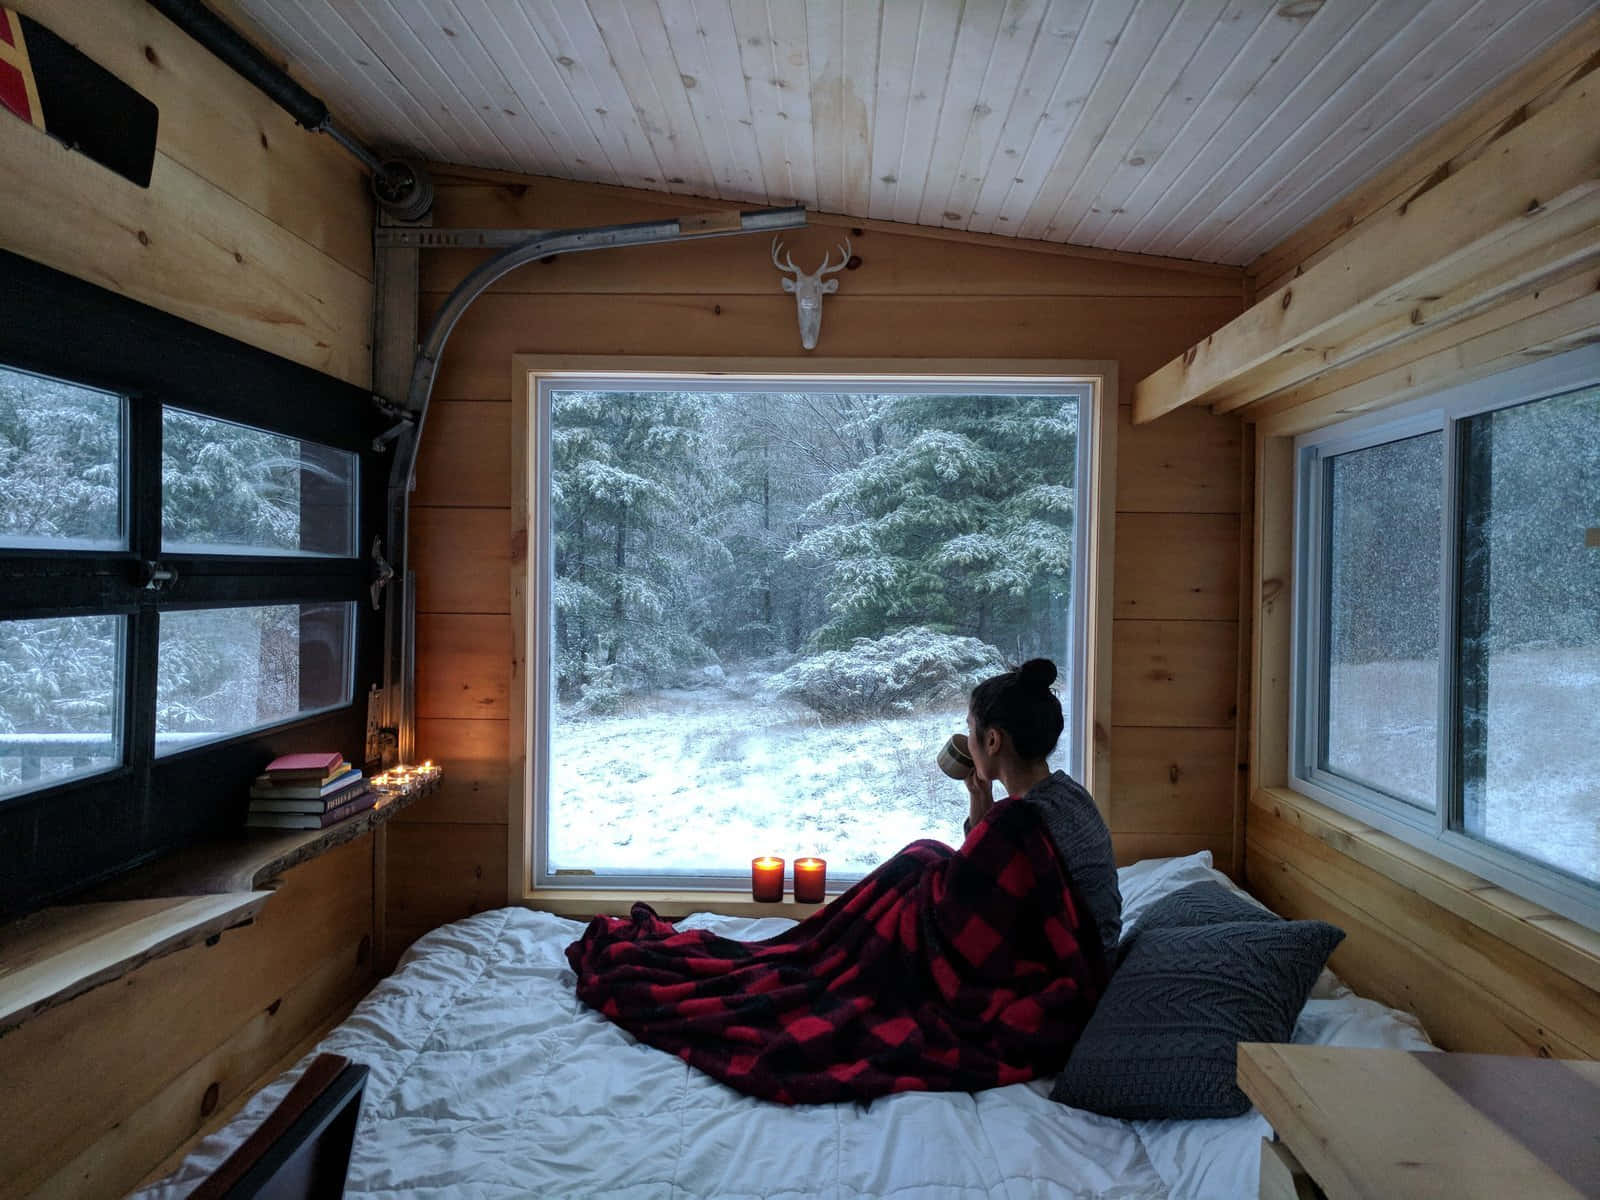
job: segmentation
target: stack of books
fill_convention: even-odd
[[[251,800],[247,826],[255,828],[296,829],[316,829],[326,827],[370,809],[376,801],[360,771],[344,761],[337,751],[282,756],[274,760],[256,780],[250,791]]]

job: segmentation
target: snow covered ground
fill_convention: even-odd
[[[758,677],[731,677],[725,686],[664,691],[636,701],[618,717],[558,715],[552,730],[553,795],[552,866],[574,868],[738,870],[759,854],[826,858],[831,876],[865,873],[913,840],[927,836],[958,845],[968,808],[965,787],[940,773],[933,759],[947,736],[965,730],[965,705],[959,701],[940,711],[846,724],[826,724],[804,706],[774,699]]]
[[[734,676],[721,686],[657,692],[610,718],[559,714],[553,733],[555,808],[552,865],[571,868],[737,870],[758,854],[825,857],[833,876],[862,874],[920,836],[959,844],[967,803],[963,786],[938,772],[933,756],[949,733],[964,730],[964,704],[912,716],[828,725],[805,707],[772,698],[761,676]],[[1490,674],[1488,807],[1482,836],[1586,878],[1600,880],[1600,661],[1600,649],[1530,651],[1496,657]],[[1404,662],[1343,668],[1337,674],[1333,741],[1340,770],[1376,781],[1400,779],[1418,795],[1432,795],[1435,670],[1428,662]]]
[[[1487,806],[1483,827],[1468,832],[1593,881],[1600,879],[1600,647],[1531,650],[1495,655],[1489,660]],[[1435,768],[1434,711],[1437,700],[1437,669],[1432,662],[1404,661],[1335,668],[1329,685],[1333,697],[1330,764],[1343,774],[1378,783],[1433,805]]]

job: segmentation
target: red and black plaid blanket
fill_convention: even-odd
[[[567,952],[581,1000],[642,1040],[671,1053],[745,1093],[787,1104],[861,1100],[905,1090],[977,1091],[1060,1070],[1106,984],[1106,968],[1093,920],[1066,877],[1039,813],[1024,803],[1003,800],[972,831],[959,851],[932,840],[915,842],[807,920],[767,941],[739,942],[701,930],[679,931],[641,901],[626,919],[597,916]]]

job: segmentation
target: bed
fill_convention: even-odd
[[[928,1197],[1142,1200],[1256,1196],[1259,1141],[1270,1129],[1257,1113],[1220,1120],[1119,1121],[1051,1102],[1049,1078],[972,1094],[903,1093],[864,1104],[782,1107],[746,1097],[617,1028],[578,1002],[564,949],[583,930],[580,922],[518,907],[476,915],[429,933],[302,1063],[256,1095],[230,1124],[203,1141],[177,1171],[140,1195],[182,1197],[237,1146],[290,1089],[301,1067],[319,1052],[340,1053],[371,1068],[347,1186],[348,1196],[606,1197],[610,1200],[705,1197],[751,1200],[852,1200]],[[1324,970],[1294,1029],[1295,1042],[1418,1050],[1432,1048],[1415,1018],[1355,995]],[[1191,883],[1212,879],[1232,887],[1203,854],[1142,862],[1118,871],[1127,924],[1157,899]],[[684,922],[743,939],[770,937],[791,922],[697,914]]]

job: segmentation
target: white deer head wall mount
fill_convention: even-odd
[[[851,262],[851,243],[847,237],[840,247],[842,257],[839,264],[831,267],[831,251],[814,273],[806,274],[794,264],[791,256],[783,250],[781,238],[775,238],[772,245],[772,261],[779,270],[793,273],[793,278],[783,278],[781,283],[784,290],[795,295],[803,349],[810,350],[815,348],[820,330],[822,303],[823,296],[835,292],[839,285],[837,279],[823,279],[825,275],[835,274]],[[778,259],[781,251],[784,260]]]

